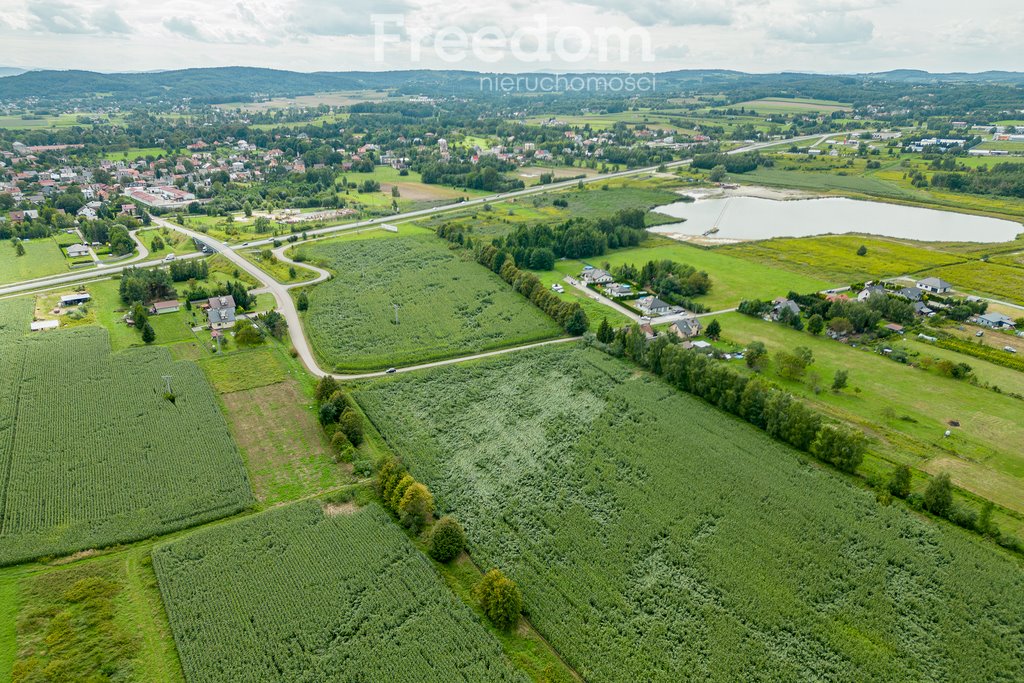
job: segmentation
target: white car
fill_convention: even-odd
[[[164,257],[163,261],[171,261],[175,260],[175,254],[171,253]]]

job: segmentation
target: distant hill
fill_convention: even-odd
[[[441,95],[481,93],[480,77],[496,75],[467,71],[412,70],[379,72],[299,72],[251,67],[219,67],[138,73],[105,73],[77,70],[41,70],[19,73],[13,68],[0,81],[0,101],[16,101],[31,97],[60,102],[93,98],[99,93],[117,100],[151,101],[155,100],[176,101],[186,98],[199,103],[245,102],[268,97],[291,97],[329,91],[352,90],[390,90],[402,94],[428,93]],[[700,92],[723,92],[748,95],[798,93],[809,97],[836,94],[836,89],[848,89],[847,102],[867,85],[878,91],[908,83],[932,84],[961,83],[977,86],[1003,85],[1024,86],[1024,73],[997,71],[974,73],[932,73],[914,70],[897,70],[878,73],[843,75],[796,73],[753,74],[736,71],[708,69],[656,73],[658,93],[669,94],[679,91]],[[542,76],[551,74],[498,74],[513,76]],[[565,74],[589,77],[603,74]],[[0,67],[0,77],[7,70]]]
[[[27,70],[21,68],[13,67],[4,67],[0,66],[0,78],[5,77],[18,75],[25,72]]]

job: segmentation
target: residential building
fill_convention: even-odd
[[[951,284],[937,277],[930,277],[921,280],[916,283],[916,287],[927,292],[937,294],[944,294],[949,292],[952,288]]]

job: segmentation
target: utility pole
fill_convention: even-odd
[[[172,394],[171,386],[171,382],[172,376],[168,375],[161,376],[165,380],[166,386],[166,394]]]

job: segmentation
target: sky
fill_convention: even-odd
[[[937,71],[979,71],[993,69],[1024,71],[1024,4],[1016,0],[645,0],[508,0],[495,4],[472,0],[182,0],[171,3],[131,0],[0,0],[0,67],[134,71],[240,65],[307,71],[332,71],[436,68],[510,72],[535,71],[590,71],[657,72],[678,69],[723,68],[762,73],[780,71],[850,73],[909,68]]]

